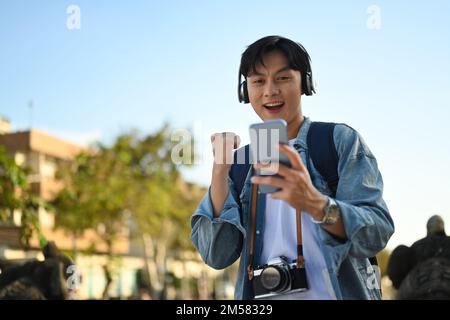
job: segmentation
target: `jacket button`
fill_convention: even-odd
[[[260,233],[260,231],[258,230],[256,230],[256,234],[259,235]]]

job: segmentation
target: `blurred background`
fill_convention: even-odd
[[[32,262],[40,266],[47,260],[69,258],[76,267],[61,280],[61,296],[83,299],[227,299],[233,296],[236,265],[218,272],[204,265],[189,239],[190,217],[209,185],[212,163],[210,136],[213,132],[232,131],[240,135],[243,144],[249,143],[248,126],[259,120],[249,105],[239,105],[237,98],[237,75],[241,54],[249,44],[266,35],[278,34],[302,43],[312,57],[312,68],[317,87],[317,95],[302,98],[303,113],[313,120],[347,123],[361,133],[377,159],[385,184],[384,196],[396,225],[396,232],[379,258],[381,273],[385,274],[390,253],[400,245],[409,246],[427,234],[426,224],[431,215],[438,214],[446,221],[450,220],[449,124],[450,78],[449,1],[360,1],[337,3],[330,1],[167,1],[20,1],[0,0],[0,273],[12,266],[24,266]],[[386,276],[383,280],[385,299],[394,297]],[[17,284],[17,290],[31,285],[25,280]]]

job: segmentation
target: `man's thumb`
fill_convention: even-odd
[[[240,137],[237,135],[235,135],[234,140],[234,149],[235,149],[239,148],[241,141]]]

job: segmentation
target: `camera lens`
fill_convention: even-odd
[[[281,276],[279,271],[274,267],[267,267],[262,271],[261,276],[261,282],[264,287],[268,290],[272,290],[276,289],[279,285],[281,280]]]
[[[279,291],[284,290],[287,285],[288,285],[287,276],[281,269],[273,266],[269,266],[264,269],[261,274],[261,283],[266,290],[273,291]]]

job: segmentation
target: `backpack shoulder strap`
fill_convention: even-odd
[[[233,163],[230,169],[229,176],[233,182],[238,196],[241,194],[248,172],[251,168],[249,152],[249,145],[239,148],[234,154]]]
[[[336,193],[339,179],[338,172],[338,162],[339,160],[334,141],[334,129],[337,123],[316,122],[312,122],[309,129],[307,137],[307,143],[310,157],[315,167],[322,176],[323,176],[334,196]]]

